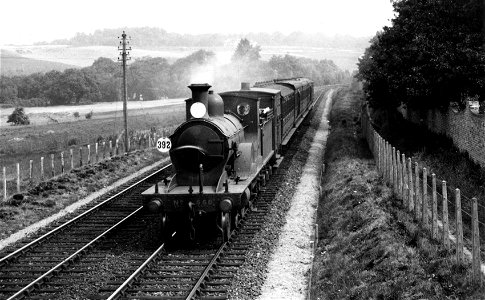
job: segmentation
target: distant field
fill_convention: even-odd
[[[51,60],[46,57],[39,57],[38,59],[30,58],[23,56],[18,53],[13,51],[8,51],[1,48],[0,55],[0,74],[9,76],[14,75],[27,75],[32,73],[41,72],[47,72],[53,70],[57,70],[61,71],[66,69],[75,67],[76,66],[64,63],[55,60]]]
[[[5,50],[21,55],[26,58],[56,62],[81,67],[90,66],[98,57],[106,57],[116,61],[119,53],[114,42],[113,47],[103,46],[75,47],[63,45],[21,46],[12,46],[4,47]],[[321,60],[322,59],[328,59],[332,60],[342,69],[351,71],[356,69],[356,64],[365,49],[341,49],[316,47],[274,46],[261,46],[261,56],[263,60],[267,60],[273,55],[282,55],[289,54],[294,56],[305,57]],[[167,58],[171,62],[179,58],[184,57],[200,49],[213,51],[216,55],[219,64],[225,64],[229,62],[234,51],[234,47],[162,47],[155,50],[137,49],[136,45],[132,45],[133,49],[130,54],[133,59],[140,58],[146,56]]]
[[[71,105],[40,107],[27,107],[23,109],[28,116],[32,125],[40,125],[78,121],[84,119],[86,114],[92,111],[94,112],[93,118],[96,119],[101,117],[106,113],[122,115],[123,106],[122,102],[101,102],[88,105]],[[165,99],[163,100],[139,101],[128,101],[127,103],[128,111],[136,110],[143,111],[150,111],[154,109],[161,109],[162,106],[166,106],[178,104],[182,104],[184,99]],[[0,128],[6,126],[11,127],[7,121],[8,117],[15,108],[5,108],[0,110]],[[73,116],[76,111],[80,115],[79,119]]]

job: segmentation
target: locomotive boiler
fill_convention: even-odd
[[[265,184],[274,167],[282,157],[282,149],[313,105],[313,81],[303,78],[258,82],[251,88],[248,83],[243,83],[240,90],[223,92],[219,94],[212,92],[210,84],[191,84],[192,97],[186,100],[186,121],[179,126],[170,137],[172,146],[169,152],[175,173],[170,179],[159,182],[142,193],[144,205],[149,211],[160,213],[163,232],[169,223],[182,220],[191,239],[195,238],[198,218],[213,219],[222,233],[222,241],[228,241],[232,229],[250,208],[261,186]]]

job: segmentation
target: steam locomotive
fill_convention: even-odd
[[[261,186],[265,185],[274,168],[282,160],[282,151],[294,133],[314,104],[314,95],[313,82],[305,78],[291,78],[256,83],[252,88],[248,83],[241,83],[241,90],[229,91],[218,94],[212,92],[210,84],[191,84],[192,97],[186,100],[186,121],[179,126],[170,137],[171,147],[169,153],[175,172],[174,176],[159,182],[142,193],[144,206],[148,211],[161,214],[161,230],[165,231],[169,223],[182,220],[188,230],[188,234],[191,239],[195,238],[197,226],[196,220],[208,216],[213,219],[221,232],[223,241],[227,241],[231,234],[231,230],[245,214],[250,207]]]

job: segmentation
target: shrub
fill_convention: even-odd
[[[87,119],[91,119],[93,115],[93,111],[91,110],[90,112],[85,115],[86,120]]]
[[[73,115],[75,118],[79,118],[80,116],[79,112],[74,112]]]
[[[28,117],[25,113],[23,107],[17,107],[12,113],[8,118],[7,123],[12,123],[15,125],[29,125],[30,123],[30,121]]]

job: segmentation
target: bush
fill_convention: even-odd
[[[74,112],[73,115],[75,118],[79,118],[80,116],[79,112]]]
[[[85,115],[86,120],[87,119],[91,119],[93,115],[93,111],[91,111]]]
[[[29,125],[30,123],[30,121],[28,117],[25,113],[23,107],[17,107],[8,118],[7,123],[12,123],[15,125]]]

